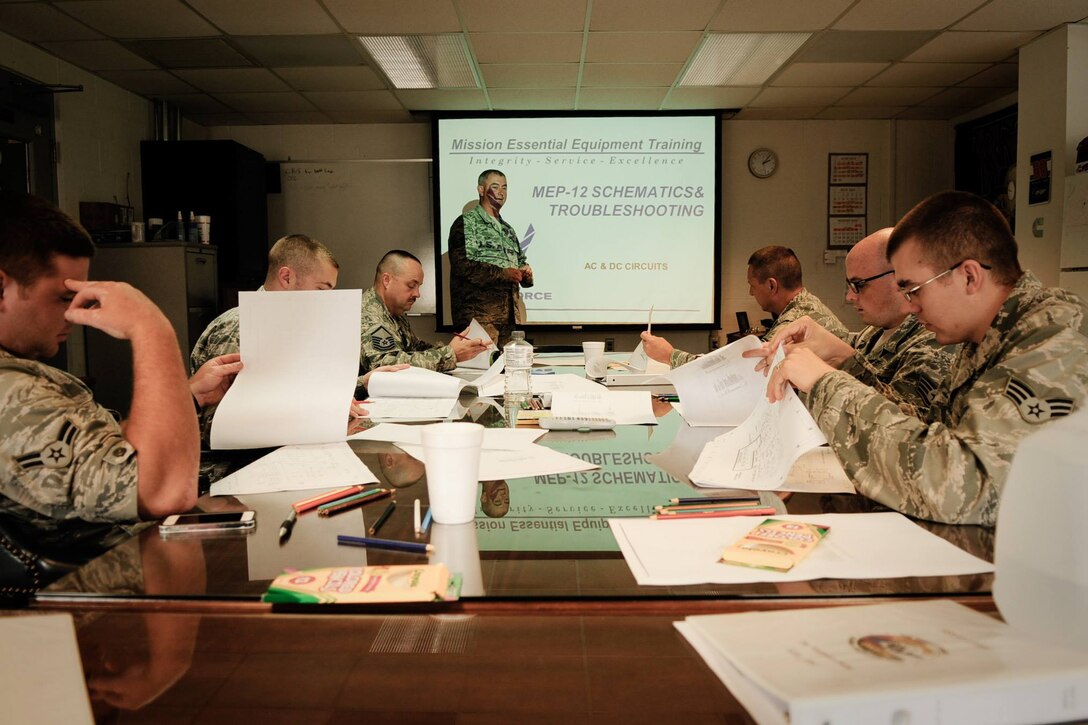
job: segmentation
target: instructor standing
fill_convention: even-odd
[[[524,311],[518,288],[533,286],[533,273],[521,248],[516,232],[499,214],[507,198],[507,178],[500,170],[487,169],[478,178],[479,205],[461,216],[451,226],[449,238],[449,257],[451,269],[451,296],[453,324],[463,329],[475,317],[500,347],[507,341],[516,323],[524,320]]]

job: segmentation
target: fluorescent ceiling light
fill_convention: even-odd
[[[358,36],[368,52],[397,89],[445,88],[467,88],[480,87],[480,83],[465,40],[462,34],[437,35],[381,36]]]
[[[705,37],[681,82],[680,86],[760,86],[776,71],[811,37],[811,33],[711,33]]]

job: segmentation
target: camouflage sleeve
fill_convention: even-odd
[[[880,371],[858,351],[841,368],[864,384],[875,388],[883,395],[899,405],[903,411],[927,421],[938,421],[940,412],[932,409],[933,396],[942,381],[948,377],[953,357],[944,347],[923,343],[913,346],[902,354],[896,364],[891,378],[885,384],[880,377]]]
[[[670,367],[675,368],[679,367],[692,361],[699,357],[698,355],[675,349],[674,349],[670,358]]]
[[[0,493],[17,503],[42,515],[57,519],[78,518],[96,523],[137,520],[137,462],[135,449],[122,437],[120,427],[108,412],[88,397],[85,401],[73,401],[35,376],[25,373],[8,373],[4,378],[0,404]]]
[[[194,374],[204,363],[213,358],[226,354],[239,352],[239,317],[237,308],[232,308],[212,321],[199,337],[190,355],[190,375]]]
[[[391,365],[405,363],[418,367],[440,371],[451,370],[456,367],[456,357],[450,345],[434,346],[417,339],[409,340],[409,349],[404,349],[399,345],[395,331],[389,330],[385,324],[379,323],[363,329],[361,344],[361,372],[364,373],[382,365]]]
[[[483,287],[509,284],[511,280],[506,276],[503,268],[493,264],[471,260],[467,257],[466,248],[466,231],[463,217],[459,217],[451,227],[449,239],[449,259],[451,267],[451,275],[457,276],[470,284]]]

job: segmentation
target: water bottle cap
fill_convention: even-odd
[[[525,336],[524,331],[516,330],[511,332],[511,340],[524,340]]]

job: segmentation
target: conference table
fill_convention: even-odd
[[[678,495],[697,495],[687,477],[703,443],[725,429],[690,429],[670,404],[654,399],[657,426],[619,426],[613,431],[546,433],[538,443],[600,465],[592,471],[482,483],[475,521],[459,526],[433,525],[424,538],[436,547],[430,558],[463,573],[462,598],[452,602],[320,606],[267,604],[260,600],[274,577],[286,570],[333,566],[419,563],[421,555],[336,545],[337,534],[365,535],[387,504],[383,501],[327,518],[302,514],[287,541],[279,542],[279,528],[292,503],[315,492],[292,491],[233,497],[200,497],[200,510],[256,510],[258,527],[249,535],[164,539],[154,525],[36,594],[33,612],[69,611],[75,616],[84,670],[97,708],[138,709],[157,720],[215,722],[269,714],[292,721],[340,722],[366,717],[369,722],[506,722],[511,720],[639,723],[680,716],[685,722],[738,722],[748,716],[671,624],[687,615],[873,603],[906,598],[946,598],[992,613],[992,575],[808,581],[786,584],[639,586],[608,527],[608,518],[648,516],[654,506]],[[379,535],[414,541],[413,502],[428,504],[424,466],[392,443],[355,440],[349,445],[384,485],[394,487],[397,505]],[[880,512],[883,507],[859,495],[762,492],[761,501],[785,514]],[[992,529],[916,522],[972,554],[992,561]],[[204,486],[267,451],[208,455],[201,468]],[[465,418],[495,428],[506,424],[499,406],[464,398]],[[109,680],[126,680],[110,690]]]

